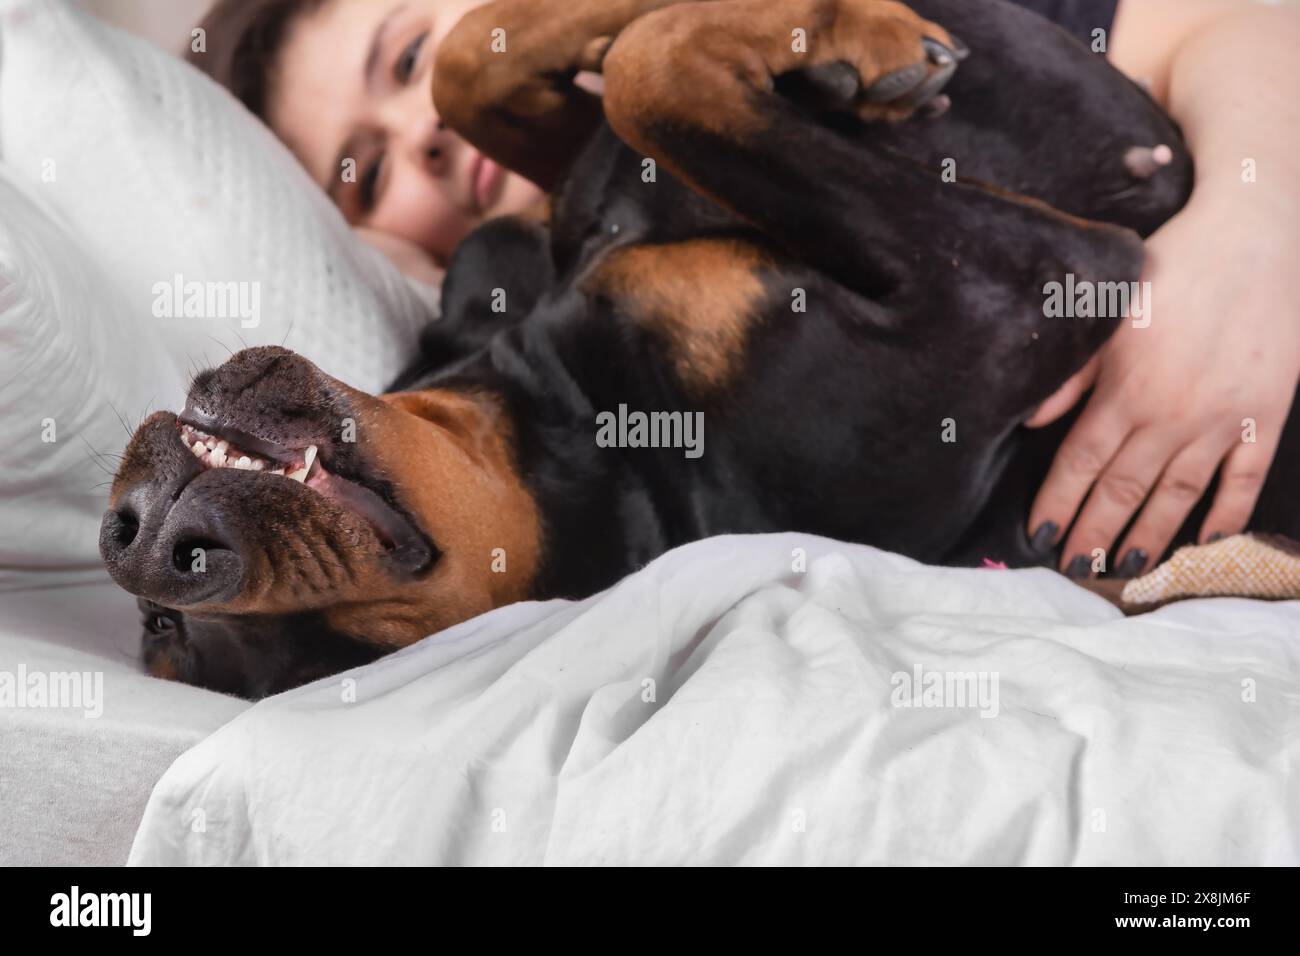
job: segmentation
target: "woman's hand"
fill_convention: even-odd
[[[1059,540],[1059,530],[1069,528],[1061,567],[1076,578],[1093,570],[1095,548],[1106,551],[1105,568],[1131,577],[1160,557],[1222,464],[1219,487],[1198,539],[1241,531],[1249,518],[1272,461],[1300,378],[1300,308],[1291,285],[1300,250],[1294,230],[1263,202],[1253,208],[1247,183],[1233,189],[1197,193],[1188,206],[1149,239],[1143,280],[1150,282],[1149,327],[1141,328],[1126,320],[1097,359],[1040,409],[1028,424],[1041,426],[1065,413],[1095,380],[1095,391],[1060,449],[1031,511],[1030,536],[1049,522],[1057,528],[1035,540]],[[1141,507],[1140,515],[1118,549],[1112,551],[1119,534]]]

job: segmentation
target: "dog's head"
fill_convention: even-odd
[[[288,350],[268,347],[246,350],[194,380],[182,413],[157,412],[141,425],[127,446],[101,527],[100,550],[114,581],[146,602],[146,660],[152,673],[253,697],[360,663],[527,594],[538,560],[540,528],[535,506],[514,470],[506,417],[490,398],[436,390],[373,396],[348,387]]]

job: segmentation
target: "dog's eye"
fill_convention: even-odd
[[[146,627],[150,632],[155,634],[173,630],[175,627],[175,622],[171,617],[160,614],[154,614],[149,617],[146,622]]]

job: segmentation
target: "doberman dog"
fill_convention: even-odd
[[[184,411],[148,417],[128,445],[102,526],[101,551],[114,580],[140,597],[146,623],[144,657],[150,673],[255,698],[357,665],[490,609],[522,599],[589,596],[673,546],[718,533],[796,530],[870,544],[932,562],[969,565],[988,555],[1022,567],[1054,559],[1025,538],[1028,506],[1069,423],[1030,432],[1022,422],[1108,339],[1119,313],[1047,318],[1043,290],[1053,281],[1136,283],[1146,237],[1186,202],[1193,168],[1178,128],[1140,88],[1049,22],[1000,0],[702,0],[505,0],[471,12],[440,48],[434,85],[441,116],[483,152],[552,190],[549,218],[493,220],[462,242],[445,279],[444,316],[427,331],[419,360],[381,397],[350,388],[283,348],[252,348],[194,379]],[[1252,523],[1296,537],[1300,437],[1292,420]],[[702,415],[708,442],[698,457],[679,447],[604,447],[599,430],[636,412],[666,427]],[[604,72],[603,102],[571,82],[580,69]]]

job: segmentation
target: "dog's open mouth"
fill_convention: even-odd
[[[177,419],[179,439],[205,469],[235,469],[249,472],[252,480],[289,480],[299,484],[362,518],[372,529],[383,546],[406,571],[417,572],[426,568],[432,557],[431,545],[412,519],[391,500],[391,493],[377,477],[366,474],[364,469],[339,465],[330,460],[330,444],[324,440],[301,447],[290,447],[259,437],[251,432],[217,423],[214,417],[188,406]]]
[[[281,448],[275,458],[267,457],[239,446],[233,441],[204,431],[178,419],[181,440],[206,468],[230,468],[253,471],[263,471],[271,475],[280,475],[305,484],[308,477],[316,478],[325,472],[318,458],[318,445],[312,444],[300,452]],[[238,439],[250,445],[247,435]]]

